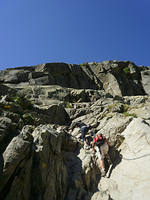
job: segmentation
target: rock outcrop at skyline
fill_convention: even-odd
[[[29,200],[103,200],[108,199],[118,200],[131,199],[135,200],[139,199],[148,200],[150,195],[149,190],[150,180],[149,176],[150,156],[150,80],[150,67],[138,66],[131,62],[106,61],[101,63],[85,63],[80,65],[76,65],[61,63],[50,63],[28,67],[20,67],[8,69],[0,71],[0,182],[0,200],[18,200],[22,199]],[[101,177],[97,164],[95,155],[91,149],[87,150],[83,149],[83,144],[80,138],[80,134],[77,128],[70,134],[68,130],[70,124],[80,120],[93,127],[89,133],[89,138],[99,131],[109,138],[111,145],[109,153],[113,164],[106,161],[106,167],[107,173],[106,177]]]
[[[101,63],[86,63],[79,65],[60,63],[48,63],[35,66],[27,67],[23,67],[11,68],[1,71],[0,72],[0,82],[2,83],[22,85],[58,85],[63,87],[81,89],[101,89],[110,94],[114,96],[117,95],[122,96],[126,96],[150,94],[149,87],[150,83],[149,81],[150,71],[149,67],[137,66],[133,63],[129,61],[105,61]]]

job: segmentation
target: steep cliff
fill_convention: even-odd
[[[79,65],[68,64],[62,63],[48,63],[30,67],[20,67],[7,69],[3,71],[0,71],[0,83],[11,84],[19,86],[24,85],[33,85],[31,86],[40,85],[58,85],[63,87],[81,89],[102,89],[108,93],[112,95],[127,95],[129,96],[134,95],[138,95],[149,94],[149,75],[150,75],[149,71],[149,67],[137,66],[133,63],[129,61],[119,61],[121,62],[115,61],[107,61],[100,63],[86,63]]]
[[[27,200],[81,200],[111,199],[115,200],[130,199],[140,199],[149,200],[149,195],[150,135],[150,86],[149,67],[136,66],[133,62],[128,62],[106,61],[102,63],[86,63],[79,65],[70,65],[62,63],[51,63],[29,67],[21,67],[9,69],[0,72],[0,178],[0,200],[18,200],[22,199]],[[95,155],[91,149],[87,150],[83,149],[83,144],[80,138],[80,134],[77,128],[70,134],[68,130],[71,123],[80,120],[92,126],[89,138],[100,130],[110,141],[111,145],[109,153],[113,164],[106,161],[107,175],[102,179],[97,164]]]

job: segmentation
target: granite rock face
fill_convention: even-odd
[[[149,167],[150,163],[149,132],[150,126],[149,67],[140,67],[131,62],[106,61],[101,63],[85,63],[80,65],[76,65],[61,63],[50,63],[29,67],[21,67],[0,71],[0,182],[0,200],[18,200],[22,199],[35,200],[95,200],[104,199],[111,200],[138,199],[149,200]],[[87,137],[89,144],[94,134],[101,132],[109,139],[111,145],[109,152],[112,163],[105,160],[107,174],[106,177],[102,177],[98,167],[97,160],[92,148],[86,151],[83,147],[80,130],[76,127],[70,135],[69,129],[72,124],[80,120],[91,127]]]
[[[138,67],[133,63],[128,61],[124,62],[112,61],[106,61],[101,63],[87,63],[79,65],[68,64],[62,63],[48,63],[35,66],[27,67],[10,68],[0,72],[0,82],[2,83],[14,85],[19,84],[20,86],[25,85],[33,85],[31,86],[40,85],[58,85],[64,87],[80,89],[102,89],[106,92],[114,96],[116,95],[120,96],[129,95],[127,96],[150,94],[147,88],[148,82],[149,72],[148,67]]]
[[[80,66],[74,65],[70,65],[63,63],[46,63],[48,64],[37,65],[39,66],[27,67],[23,67],[12,69],[7,69],[3,71],[0,72],[0,81],[4,83],[16,84],[37,85],[59,85],[64,87],[79,88],[93,88],[91,89],[97,88],[97,86],[93,80],[88,76]]]
[[[112,171],[111,175],[109,179],[106,178],[102,179],[99,185],[99,190],[104,193],[106,193],[110,195],[112,199],[120,200],[121,199],[134,199],[132,200],[141,199],[148,200],[150,193],[148,185],[150,184],[149,178],[150,170],[149,168],[150,162],[149,158],[150,154],[150,127],[148,123],[140,118],[132,120],[132,121],[122,134],[126,138],[122,144],[119,149],[120,149],[121,159],[120,164],[116,165]],[[99,191],[99,199],[101,195]]]
[[[146,93],[146,94],[150,95],[150,77],[149,79],[150,74],[150,70],[145,70],[141,72],[142,83],[144,90]]]

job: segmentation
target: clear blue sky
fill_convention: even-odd
[[[143,65],[150,66],[150,0],[0,0],[0,69],[3,69],[7,67],[26,66],[39,64],[49,62],[81,63],[94,61],[99,62],[106,60],[130,60],[134,62],[138,65]]]

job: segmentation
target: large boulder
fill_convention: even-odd
[[[109,174],[110,178],[109,179],[105,178],[102,179],[99,185],[99,190],[104,193],[109,194],[111,198],[116,200],[133,199],[133,200],[140,199],[148,200],[150,195],[149,185],[150,183],[150,161],[148,158],[150,155],[150,127],[148,123],[139,118],[131,120],[132,121],[123,132],[123,136],[126,138],[120,147],[120,163],[116,164],[115,167],[112,166],[111,174]]]
[[[140,104],[135,107],[134,107],[129,110],[129,114],[135,113],[133,114],[135,115],[137,115],[135,116],[140,117],[146,120],[149,120],[150,118],[150,103],[146,103],[144,104]]]
[[[93,155],[92,151],[87,151],[82,148],[78,151],[74,153],[72,152],[70,153],[66,152],[63,154],[66,162],[67,163],[69,178],[69,185],[66,196],[65,200],[74,200],[78,199],[89,200],[91,196],[95,191],[98,185],[99,179],[99,172],[97,164],[94,156]]]
[[[145,94],[141,81],[141,79],[140,70],[144,70],[147,69],[143,67],[142,69],[141,69],[133,63],[129,61],[121,61],[119,62],[115,60],[113,61],[105,61],[101,63],[97,63],[89,64],[91,69],[99,80],[102,82],[104,90],[114,96],[119,95],[119,96],[130,95],[128,96],[135,95],[140,95]]]
[[[0,160],[3,165],[2,173],[0,179],[0,199],[4,200],[8,200],[10,199],[14,200],[27,199],[41,199],[45,200],[49,199],[51,200],[64,199],[67,191],[68,185],[68,179],[67,168],[64,162],[61,150],[62,141],[64,138],[61,133],[56,132],[50,125],[41,125],[34,130],[34,126],[25,126],[21,132],[18,136],[14,137],[7,147],[2,156]]]
[[[7,69],[3,71],[0,71],[0,82],[15,84],[17,84],[21,82],[28,82],[28,77],[30,70],[29,71],[27,67],[26,70],[23,68],[19,68],[21,69]]]
[[[16,126],[17,127],[15,123],[13,123],[11,119],[6,117],[0,117],[0,153],[3,153],[5,149],[13,137],[17,135],[18,134],[18,130],[16,130]]]
[[[0,83],[0,96],[11,95],[15,95],[17,91],[13,88],[8,87]]]
[[[62,141],[61,134],[59,134],[53,129],[48,125],[41,125],[34,130],[33,134],[32,134],[34,139],[35,149],[36,152],[34,156],[34,161],[32,170],[31,181],[32,186],[31,189],[31,199],[56,200],[58,199],[63,200],[65,196],[67,188],[67,169],[63,161],[63,158],[61,154],[61,145]]]
[[[43,123],[45,119],[45,123],[50,123],[62,125],[66,125],[70,123],[70,119],[69,116],[62,105],[53,104],[47,107],[41,108],[36,108],[36,112],[37,112],[39,116],[39,120],[41,120]],[[43,117],[43,120],[42,118],[40,119],[40,117]]]
[[[3,169],[3,173],[0,178],[0,199],[12,199],[16,200],[23,199],[29,199],[30,193],[30,187],[32,159],[32,140],[31,132],[32,128],[28,126],[22,130],[22,131],[19,136],[14,137],[10,143],[7,147],[3,154],[4,165]]]
[[[126,117],[121,114],[114,114],[114,116],[110,117],[111,116],[105,117],[100,121],[99,127],[98,125],[97,130],[99,132],[100,132],[109,138],[110,138],[111,141],[114,142],[117,135],[122,133],[131,121],[132,121],[133,117],[129,116]]]

